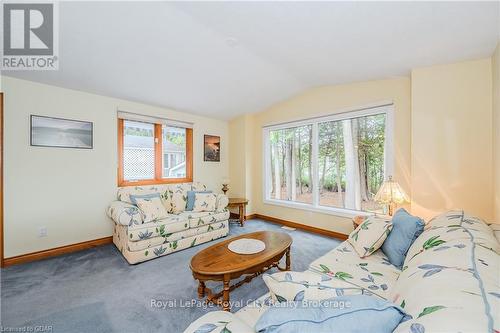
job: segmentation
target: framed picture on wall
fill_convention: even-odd
[[[30,122],[30,142],[31,146],[67,148],[92,149],[93,147],[93,123],[91,122],[50,117],[45,116],[31,115]]]
[[[206,135],[204,135],[204,161],[216,162],[220,162],[220,136]]]

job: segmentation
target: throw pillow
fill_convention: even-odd
[[[188,191],[187,194],[187,200],[186,211],[192,211],[194,206],[195,200],[195,194],[198,193],[212,193],[212,191]]]
[[[168,213],[163,204],[159,196],[152,198],[137,198],[136,200],[138,208],[142,211],[144,223],[146,223],[162,219],[168,217]]]
[[[344,295],[361,294],[362,290],[344,281],[327,276],[305,271],[306,272],[291,272],[279,272],[271,275],[267,274],[263,274],[263,280],[269,289],[272,300],[276,302],[311,300],[321,300]]]
[[[184,184],[175,184],[177,185],[172,185],[168,187],[164,194],[164,199],[169,213],[177,214],[182,212],[186,209],[187,199],[187,192],[188,190]]]
[[[392,228],[391,220],[375,216],[369,217],[354,230],[349,236],[348,240],[361,258],[367,257],[380,248],[390,232]]]
[[[193,212],[212,211],[214,211],[216,206],[216,195],[212,193],[195,193],[195,202],[193,208]]]
[[[148,198],[146,199],[153,198],[157,198],[155,197],[161,198],[161,197],[160,193],[149,193],[147,194],[130,194],[130,200],[132,204],[137,205],[137,199],[143,199]]]
[[[413,318],[400,307],[388,301],[365,295],[356,295],[352,296],[338,297],[318,302],[287,302],[282,305],[270,307],[259,319],[255,326],[256,333],[290,333],[309,332],[320,333],[343,332],[347,333],[364,332],[391,333],[400,323]]]
[[[417,237],[423,232],[425,225],[424,221],[421,218],[410,215],[405,209],[399,209],[395,214],[392,219],[393,228],[382,246],[382,250],[392,264],[401,269],[409,249]]]

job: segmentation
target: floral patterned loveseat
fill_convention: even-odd
[[[199,212],[185,211],[188,191],[203,191],[207,189],[205,185],[198,183],[177,184],[146,186],[122,187],[118,189],[117,200],[112,202],[107,209],[107,215],[114,221],[113,242],[130,264],[134,264],[155,258],[226,236],[229,231],[228,219],[230,214],[227,208],[228,200],[226,196],[222,194],[217,195],[215,211],[207,212]],[[130,195],[141,194],[159,193],[169,213],[167,218],[144,224],[141,211],[132,203]]]
[[[360,258],[347,241],[312,263],[308,271],[319,274],[325,289],[335,287],[338,295],[350,293],[364,294],[389,300],[401,306],[413,319],[400,323],[394,332],[409,333],[440,332],[500,332],[500,244],[493,231],[486,223],[461,211],[452,211],[436,217],[428,223],[428,228],[417,238],[408,251],[402,271],[390,264],[384,253],[380,250],[365,258]],[[185,333],[201,332],[220,333],[255,333],[255,324],[272,302],[267,293],[256,301],[235,313],[219,311],[210,312],[194,322],[186,329]]]

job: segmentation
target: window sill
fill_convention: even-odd
[[[192,178],[164,178],[166,179],[156,180],[152,180],[154,179],[149,180],[127,181],[119,181],[118,183],[118,187],[131,186],[155,185],[166,184],[188,183],[189,183],[193,182]]]
[[[295,209],[308,211],[331,215],[336,216],[348,218],[353,218],[356,216],[371,216],[376,214],[374,213],[363,211],[359,211],[347,209],[329,207],[321,206],[314,206],[311,204],[272,199],[267,199],[263,201],[265,205],[266,204],[278,206]]]

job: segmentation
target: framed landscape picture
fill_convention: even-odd
[[[204,135],[204,161],[219,162],[220,162],[220,136]]]
[[[93,123],[84,121],[73,120],[35,115],[31,115],[30,124],[31,124],[30,139],[31,146],[67,148],[92,149],[93,147]]]

